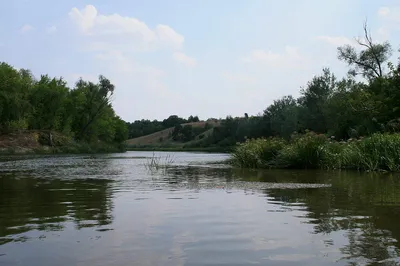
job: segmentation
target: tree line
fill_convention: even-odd
[[[330,69],[324,68],[302,88],[298,99],[289,94],[276,100],[264,110],[262,115],[238,117],[229,116],[219,121],[219,125],[214,127],[211,133],[203,136],[196,141],[190,141],[187,147],[231,147],[248,139],[274,136],[289,139],[295,134],[301,134],[310,131],[325,134],[339,140],[343,140],[370,135],[377,132],[400,132],[400,61],[389,62],[394,50],[391,44],[387,42],[380,43],[374,42],[365,24],[363,37],[358,39],[356,45],[345,45],[337,48],[338,59],[347,64],[349,69],[348,75],[342,78],[337,77]],[[174,127],[173,137],[175,141],[185,142],[193,139],[198,132],[181,124],[200,121],[198,116],[191,116],[186,119],[173,114],[162,121],[137,120],[132,123],[126,123],[114,113],[111,103],[115,87],[105,76],[100,76],[97,83],[82,80],[78,80],[73,88],[69,88],[63,78],[51,78],[47,75],[43,75],[37,80],[29,70],[23,69],[18,70],[5,63],[0,63],[0,134],[21,130],[55,130],[75,139],[90,142],[99,141],[122,143],[128,138],[136,138],[169,128]]]
[[[115,114],[111,104],[115,88],[113,84],[106,78],[100,74],[97,84],[80,78],[72,89],[68,87],[66,82],[61,78],[52,78],[47,75],[42,75],[37,80],[29,70],[23,69],[18,70],[3,61],[0,65],[0,133],[4,134],[17,131],[28,130],[46,130],[59,132],[76,140],[90,143],[101,141],[108,143],[122,143],[128,138],[128,131],[125,121]]]
[[[161,121],[155,120],[151,121],[147,119],[137,120],[131,123],[127,121],[129,139],[143,136],[147,135],[166,129],[173,127],[178,127],[183,124],[187,123],[196,122],[200,121],[199,117],[191,115],[187,119],[180,117],[176,115],[170,115],[169,117]]]
[[[204,147],[212,145],[223,146],[233,146],[238,142],[242,142],[246,139],[275,136],[290,139],[293,134],[304,133],[308,130],[325,134],[339,140],[343,140],[370,135],[377,132],[400,132],[400,61],[394,63],[389,61],[394,50],[391,44],[387,42],[379,43],[374,42],[365,23],[364,25],[364,37],[356,39],[356,45],[345,45],[337,48],[338,59],[346,63],[349,69],[347,77],[339,78],[327,68],[323,68],[321,73],[317,75],[302,88],[297,99],[291,95],[287,95],[275,101],[263,111],[262,115],[238,117],[228,117],[222,121],[221,126],[214,129],[213,134],[194,146]]]

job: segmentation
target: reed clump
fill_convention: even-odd
[[[400,171],[400,133],[377,133],[364,138],[352,139],[345,141],[336,141],[333,137],[329,137],[323,134],[317,134],[313,132],[307,132],[301,135],[296,135],[288,141],[279,138],[257,139],[251,139],[237,145],[232,154],[232,158],[231,163],[235,166],[243,168],[283,168],[306,169],[351,169],[363,171]]]

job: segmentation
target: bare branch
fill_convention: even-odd
[[[370,31],[368,31],[367,25],[367,21],[365,21],[363,28],[364,28],[364,32],[367,43],[368,41],[368,46],[365,47],[368,47],[369,45],[369,48],[375,60],[379,70],[379,74],[378,77],[382,77],[382,70],[381,63],[377,54],[376,55],[375,46],[372,41],[372,37]]]
[[[371,46],[368,44],[363,43],[360,39],[361,38],[356,38],[356,42],[361,46],[363,46],[369,49],[371,49]]]

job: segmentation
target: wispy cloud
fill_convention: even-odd
[[[53,26],[48,27],[46,30],[47,33],[51,34],[56,33],[58,29],[57,28],[57,27],[53,25]]]
[[[195,59],[181,52],[175,52],[173,55],[173,59],[178,62],[190,67],[192,67],[196,66],[197,62]]]
[[[28,24],[25,24],[25,25],[21,27],[20,32],[24,33],[34,30],[34,27]]]

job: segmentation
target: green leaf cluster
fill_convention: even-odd
[[[35,78],[29,70],[22,69],[18,70],[6,63],[0,63],[0,133],[7,133],[25,130],[42,130],[59,132],[76,140],[91,143],[99,141],[110,143],[122,143],[128,138],[128,129],[125,122],[115,114],[111,103],[115,87],[108,79],[100,75],[97,83],[82,80],[78,80],[72,89],[68,87],[66,82],[61,78],[52,78],[47,75],[42,75],[39,79]]]

